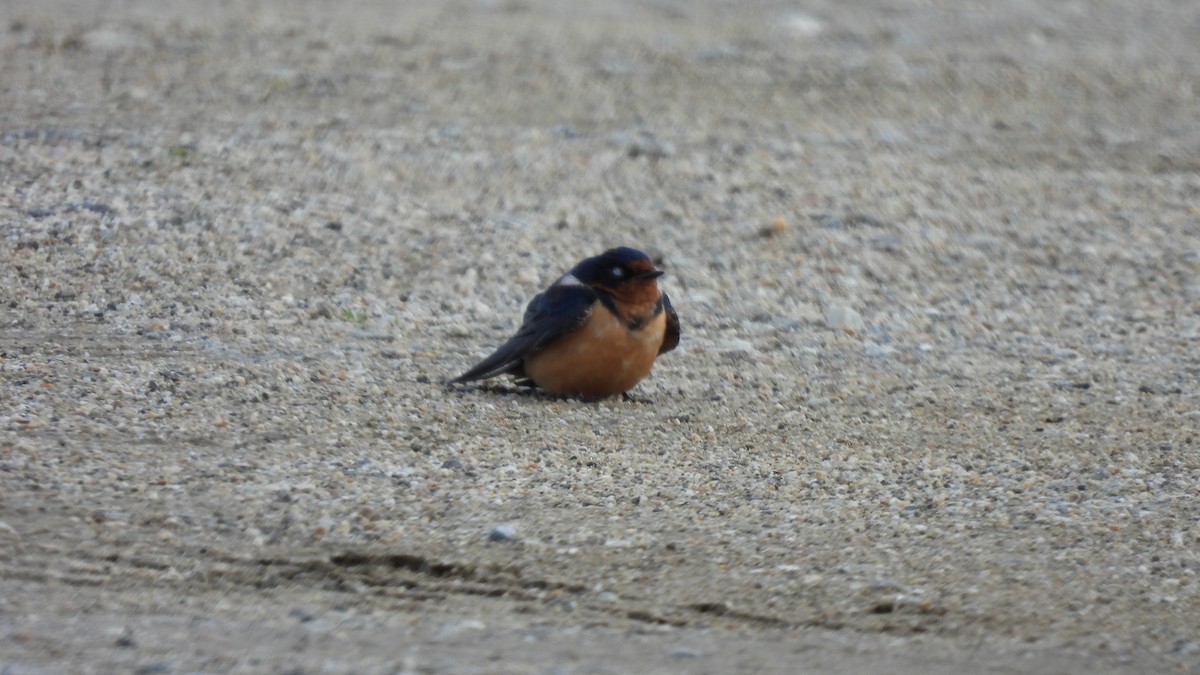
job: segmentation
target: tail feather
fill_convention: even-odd
[[[462,374],[447,381],[447,384],[454,384],[489,378],[504,374],[515,374],[519,376],[523,376],[523,351],[515,339],[504,344],[489,356]]]

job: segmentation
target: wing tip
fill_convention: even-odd
[[[517,367],[520,362],[504,362],[496,364],[490,363],[487,359],[459,376],[444,381],[446,385],[452,385],[487,379],[508,373],[519,373]]]

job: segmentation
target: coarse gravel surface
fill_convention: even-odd
[[[721,673],[1200,673],[1200,2],[804,2],[465,0],[418,2],[5,0],[0,18],[0,672]],[[565,401],[497,382],[444,386],[512,333],[529,298],[580,259],[619,244],[650,252],[683,322],[683,341],[626,400]]]

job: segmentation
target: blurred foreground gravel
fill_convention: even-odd
[[[473,1],[441,3],[188,2],[8,1],[0,10],[0,666],[0,672],[845,672],[1200,672],[1200,63],[1200,6],[1193,3],[789,3]],[[654,255],[683,322],[684,340],[635,391],[639,402],[559,400],[499,384],[442,386],[510,334],[530,297],[581,258],[624,243]]]

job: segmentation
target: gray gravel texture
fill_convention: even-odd
[[[1022,672],[1200,672],[1200,57],[1200,2],[751,2],[566,3],[543,0],[407,2],[6,0],[0,9],[0,672],[92,672]],[[442,386],[511,333],[528,298],[581,258],[624,243],[654,255],[683,322],[684,340],[635,391],[638,402],[558,400],[505,385]]]

